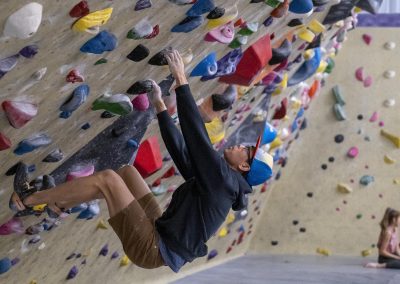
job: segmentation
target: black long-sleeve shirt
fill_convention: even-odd
[[[160,218],[156,220],[156,228],[161,238],[167,247],[189,262],[198,257],[205,256],[207,252],[206,242],[217,230],[224,221],[231,207],[235,210],[243,209],[247,203],[247,193],[252,192],[252,188],[238,171],[233,170],[226,162],[213,148],[201,117],[188,85],[184,85],[176,88],[178,114],[182,132],[182,135],[166,111],[157,114],[162,137],[175,164],[185,180],[174,193],[169,206]]]

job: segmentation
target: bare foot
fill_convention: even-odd
[[[363,266],[366,268],[385,268],[385,264],[375,263],[368,263]]]

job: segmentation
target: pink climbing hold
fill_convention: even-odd
[[[357,80],[363,82],[364,80],[364,68],[362,67],[360,67],[356,69],[355,76]]]
[[[2,103],[2,107],[5,112],[11,126],[18,129],[22,127],[34,117],[38,114],[38,106],[34,103],[15,101],[9,101],[7,100]]]
[[[24,232],[23,224],[20,218],[15,218],[13,217],[8,221],[0,226],[0,235],[9,235],[15,233],[20,233]]]
[[[11,147],[12,144],[10,139],[0,132],[0,151],[5,150]]]
[[[88,165],[84,166],[77,166],[72,170],[69,172],[66,178],[66,181],[74,180],[75,179],[92,175],[94,172],[94,166],[92,165]]]
[[[354,158],[358,156],[359,152],[358,148],[356,147],[351,147],[347,153],[347,156],[351,158]]]
[[[74,69],[70,71],[67,76],[66,79],[67,82],[75,83],[76,82],[82,82],[84,81],[84,77],[80,74],[78,70]]]
[[[372,40],[372,36],[367,34],[363,34],[362,37],[362,38],[367,45],[371,45],[370,44]]]
[[[374,112],[369,120],[370,122],[374,122],[377,121],[378,117],[378,113],[376,112]]]
[[[364,87],[370,87],[372,84],[372,78],[371,76],[367,76],[364,81]]]
[[[146,93],[142,94],[140,94],[137,96],[132,100],[132,104],[136,109],[140,111],[144,111],[148,109],[149,107],[149,102],[148,97]]]
[[[384,121],[380,121],[379,124],[380,127],[383,127],[384,125]]]

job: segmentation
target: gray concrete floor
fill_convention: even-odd
[[[353,257],[293,256],[247,255],[234,260],[189,276],[172,283],[177,284],[215,283],[222,284],[248,284],[252,283],[275,284],[306,284],[304,283],[333,284],[400,284],[400,270],[382,269],[367,269],[362,267],[363,263],[376,260],[372,258],[364,259],[360,257]]]

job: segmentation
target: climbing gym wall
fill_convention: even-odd
[[[348,30],[354,27],[354,3],[350,1],[277,1],[196,1],[175,0],[165,1],[71,1],[64,3],[49,1],[30,2],[21,0],[1,4],[1,38],[0,83],[2,110],[0,114],[0,197],[0,280],[9,283],[58,283],[66,279],[79,283],[98,281],[105,283],[125,283],[164,282],[243,254],[247,250],[252,232],[261,212],[261,208],[271,192],[270,188],[280,176],[287,159],[286,151],[306,126],[304,115],[313,98],[317,96],[334,66],[333,58],[340,49]],[[278,132],[278,137],[267,146],[274,159],[274,174],[268,183],[253,189],[247,209],[229,214],[225,223],[208,243],[209,255],[183,267],[181,274],[173,274],[168,267],[150,271],[132,265],[124,254],[118,239],[107,223],[108,214],[104,202],[95,201],[75,207],[58,218],[47,216],[43,206],[35,208],[35,216],[16,216],[7,206],[13,187],[15,165],[22,161],[30,167],[31,185],[41,189],[45,174],[51,174],[58,183],[88,175],[106,168],[116,169],[126,163],[134,164],[138,168],[162,207],[166,208],[174,191],[183,181],[165,150],[152,109],[145,93],[150,91],[147,78],[160,83],[168,110],[179,127],[174,100],[174,83],[165,64],[164,51],[174,47],[183,55],[191,88],[212,142],[219,151],[236,140],[244,124],[254,123],[254,129],[263,129],[266,119]],[[246,143],[254,143],[260,131],[256,135],[243,138]]]
[[[272,193],[259,222],[250,250],[255,253],[290,254],[355,255],[377,257],[376,245],[380,231],[379,223],[387,206],[399,210],[400,184],[399,166],[400,128],[398,82],[399,50],[398,52],[400,30],[396,28],[358,28],[349,33],[348,39],[335,61],[336,67],[323,90],[307,115],[308,126],[291,150],[290,158],[280,181],[271,188]],[[344,102],[337,102],[335,93],[339,92]]]

